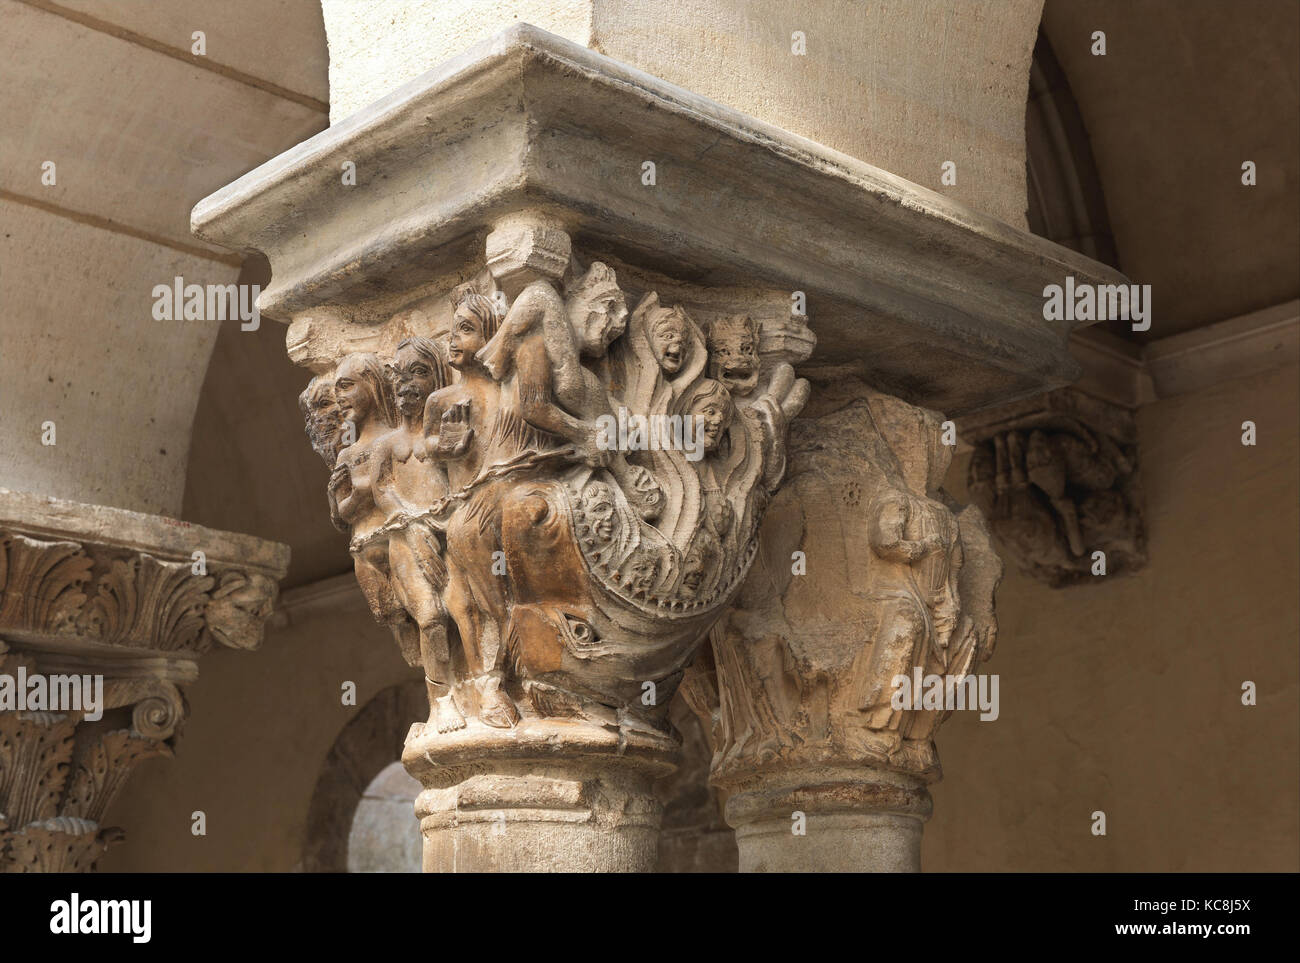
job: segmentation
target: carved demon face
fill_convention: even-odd
[[[601,262],[593,262],[590,268],[572,288],[566,301],[566,306],[571,327],[579,339],[582,354],[591,357],[602,357],[611,343],[624,332],[628,313],[625,295],[618,286],[614,271]]]
[[[689,599],[695,599],[699,593],[715,557],[712,547],[698,542],[691,547],[683,561],[683,572],[679,588],[679,595]]]
[[[627,569],[628,575],[626,584],[635,595],[648,595],[653,588],[659,567],[658,559],[654,556],[649,554],[642,554],[634,556],[629,562]]]
[[[597,541],[601,543],[607,543],[612,540],[614,532],[614,499],[608,485],[601,483],[594,483],[584,490],[582,496],[582,507],[584,515]]]
[[[398,348],[391,367],[398,405],[403,417],[414,418],[423,412],[425,402],[429,395],[443,386],[441,374],[435,361],[411,343],[404,343]]]
[[[758,350],[759,333],[757,324],[751,317],[719,319],[711,326],[708,341],[708,348],[710,356],[709,373],[711,377],[723,383],[733,395],[748,395],[757,386],[760,361]]]
[[[307,388],[300,397],[300,407],[304,416],[307,434],[313,449],[328,465],[333,466],[339,449],[338,436],[342,421],[336,401],[333,382],[327,378],[319,376],[312,379]]]

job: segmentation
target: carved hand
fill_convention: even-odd
[[[788,422],[799,414],[809,398],[810,386],[807,380],[796,378],[794,370],[788,363],[781,363],[774,368],[771,380],[763,396],[772,406],[773,411],[780,421],[775,426],[778,435],[782,435]]]
[[[601,446],[600,441],[601,433],[597,427],[593,426],[584,431],[585,436],[579,452],[582,462],[595,469],[609,469],[614,463],[616,451],[609,447]]]
[[[468,450],[474,435],[474,430],[468,423],[470,404],[469,399],[457,403],[442,413],[436,453],[445,458],[457,458],[463,456]]]

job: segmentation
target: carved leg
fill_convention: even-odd
[[[474,628],[473,652],[466,652],[470,672],[474,675],[479,706],[478,717],[484,724],[497,728],[510,728],[519,721],[518,709],[502,687],[504,671],[504,630],[508,617],[505,558],[500,552],[500,487],[491,484],[480,490],[463,509],[454,515],[446,533],[449,567],[458,571],[461,595],[458,600]]]
[[[420,663],[430,684],[444,684],[453,677],[447,636],[449,617],[443,597],[447,584],[446,566],[437,552],[437,539],[432,531],[420,525],[412,524],[389,542],[389,560],[395,590],[405,609],[418,626]],[[454,704],[450,704],[451,713],[436,707],[431,696],[430,711],[447,717],[442,721],[464,723]]]
[[[898,730],[904,712],[892,708],[893,680],[898,675],[909,676],[916,661],[918,649],[923,643],[927,633],[926,619],[916,604],[905,599],[886,602],[882,610],[882,628],[874,644],[866,651],[870,652],[869,663],[858,677],[870,685],[859,701],[860,708],[867,713],[867,727],[878,730]]]

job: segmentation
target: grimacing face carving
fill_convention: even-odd
[[[680,591],[683,596],[693,599],[697,597],[708,571],[709,565],[715,555],[709,547],[698,544],[693,546],[683,560],[683,573],[680,584]]]
[[[651,326],[651,347],[663,371],[669,374],[676,374],[681,368],[685,358],[687,333],[685,321],[678,311],[665,311],[656,317]]]
[[[758,325],[751,317],[719,319],[711,326],[708,339],[708,349],[710,355],[709,376],[723,383],[734,395],[747,395],[757,386],[760,364],[758,349]]]
[[[612,493],[605,483],[594,483],[584,490],[582,500],[583,511],[593,533],[600,542],[612,541],[614,528],[613,524],[614,504]]]
[[[706,453],[712,453],[717,449],[730,424],[733,413],[733,404],[724,386],[718,381],[704,381],[692,400],[690,408],[690,412],[694,419],[695,429],[703,442],[703,448]]]
[[[581,341],[581,354],[592,357],[602,356],[610,344],[624,332],[628,313],[625,295],[618,286],[614,272],[602,263],[595,261],[574,287],[566,305],[571,326]]]
[[[306,421],[307,433],[313,449],[331,466],[337,453],[338,432],[341,426],[341,418],[336,401],[333,382],[325,376],[315,376],[299,398],[300,408]]]
[[[395,390],[398,406],[403,416],[415,417],[421,414],[428,395],[442,386],[439,374],[434,365],[413,344],[405,343],[398,347],[391,369],[395,379]]]
[[[659,566],[658,561],[653,555],[641,554],[633,558],[628,567],[628,586],[634,593],[647,594],[652,590]]]
[[[634,323],[614,272],[605,262],[547,272],[520,287],[515,258],[497,259],[467,282],[437,295],[435,312],[394,315],[372,338],[385,349],[347,354],[299,399],[310,428],[348,419],[328,436],[349,447],[331,461],[330,520],[351,535],[349,549],[372,615],[391,629],[409,663],[423,667],[431,712],[419,738],[438,753],[468,728],[511,729],[530,719],[562,718],[605,726],[612,708],[645,733],[662,731],[665,709],[641,702],[642,680],[673,679],[741,585],[762,514],[784,466],[785,422],[801,408],[808,388],[783,364],[762,399],[733,399],[725,384],[707,376],[704,333],[682,305],[660,306],[658,291],[641,292]],[[605,459],[589,458],[585,443],[622,407],[638,419],[638,436],[658,447],[629,446]],[[758,375],[755,327],[751,323],[738,337],[728,373]],[[517,289],[513,305],[496,296]]]

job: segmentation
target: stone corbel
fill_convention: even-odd
[[[973,447],[966,480],[970,497],[984,511],[1003,556],[1025,574],[1058,587],[1112,575],[1135,573],[1146,563],[1146,533],[1139,470],[1135,411],[1070,387],[970,415],[960,423],[961,438]]]
[[[123,830],[101,825],[104,814],[135,766],[146,758],[171,755],[187,711],[182,686],[197,679],[199,658],[215,645],[246,649],[258,647],[289,557],[285,546],[128,511],[0,490],[0,814],[0,870],[15,872],[76,872],[89,870],[110,844],[124,838]]]
[[[924,816],[936,714],[888,714],[877,682],[897,663],[966,674],[992,646],[991,588],[997,577],[976,514],[953,507],[937,489],[939,417],[915,404],[955,414],[1065,385],[1076,372],[1065,346],[1069,326],[1041,321],[1043,279],[1066,273],[1106,281],[1114,272],[875,169],[529,26],[515,26],[207,197],[192,213],[194,232],[211,242],[267,255],[274,274],[258,305],[265,316],[287,322],[289,356],[315,374],[301,397],[310,442],[328,466],[330,516],[349,535],[358,579],[374,613],[427,678],[431,714],[411,726],[403,761],[425,788],[418,800],[426,870],[652,868],[660,814],[650,783],[672,769],[678,744],[667,707],[702,642],[712,634],[720,702],[715,778],[734,788],[727,810],[735,825],[758,826],[807,788],[854,811]],[[873,556],[859,602],[825,593],[829,614],[791,607],[785,643],[763,626],[788,589],[786,550],[817,554],[824,545],[789,535],[788,464],[809,477],[833,476],[859,499],[799,509],[817,532],[847,511],[842,540]],[[828,753],[788,756],[777,773],[764,746],[807,740],[797,697],[778,714],[764,707],[787,648],[815,635],[823,652],[808,664],[810,693],[830,674],[854,689],[821,711]],[[702,426],[702,450],[641,450],[616,428],[614,446],[598,425],[625,417],[689,416]],[[810,391],[791,366],[828,384],[858,377],[873,386],[850,414],[808,422],[792,455],[785,436]],[[758,534],[773,505],[783,507],[773,534]],[[355,187],[339,182],[345,164],[357,169]],[[741,725],[758,712],[772,733]]]

